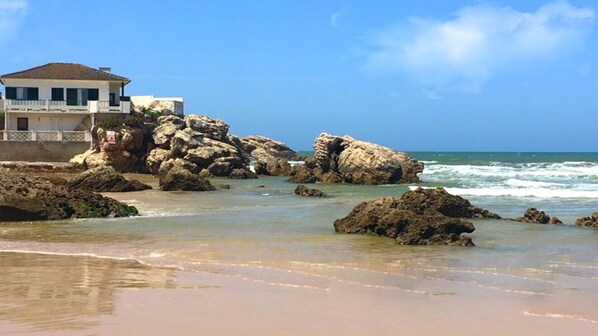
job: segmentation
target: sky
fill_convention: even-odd
[[[268,0],[158,1],[0,0],[0,74],[5,74],[52,62],[74,62],[94,67],[111,66],[113,73],[131,78],[126,95],[184,96],[186,114],[201,114],[226,121],[232,133],[240,136],[259,134],[285,142],[297,150],[309,150],[320,132],[344,135],[406,151],[598,151],[598,0],[544,1],[414,1]]]

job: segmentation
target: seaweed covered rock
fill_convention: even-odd
[[[116,172],[115,168],[108,166],[100,166],[88,170],[80,174],[72,180],[67,183],[68,187],[73,190],[77,189],[84,190],[89,190],[97,192],[123,192],[138,191],[152,189],[152,187],[146,184],[136,180],[128,180],[121,174]]]
[[[34,176],[16,173],[3,169],[0,173],[0,221],[22,221],[53,220],[71,218],[110,217],[121,217],[138,215],[137,209],[115,200],[87,190],[71,190],[64,186],[55,185],[47,180]]]
[[[499,215],[473,205],[467,200],[459,196],[449,194],[444,188],[428,189],[418,188],[411,191],[406,192],[398,199],[391,197],[386,197],[357,205],[349,215],[334,222],[334,227],[337,232],[348,233],[367,233],[394,238],[399,244],[414,245],[449,245],[474,246],[471,238],[460,234],[473,232],[475,228],[472,223],[463,220],[463,218],[487,218],[500,219]]]
[[[181,166],[175,164],[175,166],[159,176],[159,184],[162,190],[167,191],[211,191],[217,189],[206,179],[201,178],[198,174],[194,174]]]
[[[421,213],[406,209],[399,198],[385,197],[373,201],[360,203],[345,217],[334,222],[335,231],[343,233],[364,234],[371,234],[393,238],[400,244],[407,245],[445,245],[474,246],[473,242],[470,237],[460,235],[464,233],[472,233],[475,229],[473,224],[462,219],[448,217],[432,209],[426,209]]]
[[[384,184],[411,183],[421,182],[417,174],[423,171],[424,165],[405,153],[372,143],[357,140],[349,136],[338,136],[322,133],[316,139],[314,143],[314,154],[313,167],[305,166],[310,171],[308,175],[305,170],[295,170],[289,182],[295,182],[302,179],[294,177],[298,172],[305,176],[312,175],[316,177],[317,181],[327,183],[347,183],[373,185]]]
[[[525,212],[523,216],[515,219],[514,220],[519,222],[537,224],[563,224],[557,217],[551,217],[543,211],[541,211],[535,208],[528,208]]]
[[[304,185],[298,185],[294,191],[295,194],[300,196],[309,197],[325,197],[328,195],[327,194],[317,189],[312,189],[308,188]]]
[[[591,216],[578,218],[575,223],[576,226],[587,227],[598,228],[598,211],[595,211]]]

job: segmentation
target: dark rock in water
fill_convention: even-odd
[[[304,185],[298,185],[294,191],[294,193],[300,196],[315,197],[325,197],[328,195],[327,194],[317,189],[312,189],[308,188]]]
[[[248,169],[242,168],[235,168],[237,169],[233,169],[231,173],[229,174],[228,178],[233,179],[256,179],[258,178],[257,174],[256,174]]]
[[[554,225],[559,224],[563,224],[563,223],[558,217],[554,216],[552,217],[551,217],[548,224]]]
[[[71,190],[63,186],[57,186],[46,180],[35,176],[14,173],[3,169],[0,173],[0,221],[20,221],[53,220],[71,218],[109,217],[107,216],[120,217],[138,215],[137,209],[115,200],[87,190]]]
[[[318,182],[329,183],[346,183],[376,185],[381,184],[414,183],[420,182],[417,174],[423,171],[424,165],[405,153],[372,143],[357,140],[349,136],[337,136],[321,133],[314,142],[314,157],[313,162],[307,163],[304,168],[297,168],[293,172],[290,182],[306,183],[313,180],[313,175]]]
[[[473,224],[461,219],[448,217],[432,209],[415,209],[422,213],[405,209],[405,204],[392,197],[385,197],[373,201],[360,203],[345,217],[334,222],[335,231],[345,233],[373,234],[393,238],[400,244],[409,245],[447,245],[470,246],[474,245],[470,237],[460,235],[464,233],[472,233],[475,229]]]
[[[587,227],[598,228],[598,211],[595,211],[591,216],[578,218],[575,223],[576,226]]]
[[[152,189],[152,187],[146,184],[136,180],[128,180],[121,174],[116,172],[114,168],[109,166],[100,166],[95,168],[87,170],[76,177],[68,183],[68,187],[72,189],[89,190],[97,192],[121,192],[138,191]]]
[[[231,186],[227,184],[219,184],[215,186],[217,188],[215,189],[224,190],[230,190],[231,188]]]
[[[519,222],[537,224],[563,224],[557,217],[552,218],[547,214],[543,211],[541,211],[535,208],[528,208],[524,213],[523,217],[519,217],[514,220]]]
[[[485,218],[500,219],[501,217],[497,214],[480,208],[471,204],[468,200],[456,195],[452,195],[442,188],[428,189],[424,189],[420,187],[412,191],[405,192],[400,199],[401,209],[410,210],[420,214],[430,211],[438,212],[446,216],[453,218]]]
[[[211,191],[216,189],[207,179],[202,179],[199,175],[191,173],[190,171],[179,166],[176,166],[159,176],[159,185],[163,191]]]
[[[254,166],[256,174],[260,175],[279,176],[289,176],[291,172],[291,166],[286,159],[279,159],[272,157],[267,157],[256,162]]]
[[[286,181],[293,183],[314,183],[318,181],[318,177],[313,173],[311,169],[304,165],[293,166],[290,173],[291,177]]]

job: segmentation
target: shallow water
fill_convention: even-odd
[[[598,230],[573,227],[574,220],[598,209],[595,199],[583,197],[537,197],[513,195],[474,195],[466,197],[475,204],[509,217],[519,216],[527,207],[536,206],[562,219],[567,225],[550,226],[491,220],[476,220],[472,237],[477,246],[472,248],[397,246],[393,240],[379,237],[335,234],[332,226],[333,220],[345,216],[358,202],[388,195],[399,196],[411,186],[316,185],[331,196],[323,199],[301,198],[293,194],[294,185],[286,183],[283,178],[265,178],[243,181],[215,179],[211,182],[231,184],[231,189],[212,192],[162,192],[157,190],[109,195],[139,207],[142,217],[119,219],[92,219],[29,223],[0,223],[0,263],[4,271],[0,276],[0,328],[17,333],[27,332],[88,334],[115,324],[123,328],[109,331],[126,334],[127,321],[105,322],[130,304],[128,290],[167,290],[156,302],[166,304],[179,293],[213,288],[245,286],[261,294],[252,304],[264,305],[280,291],[294,305],[312,301],[313,306],[306,305],[306,317],[316,318],[320,295],[358,306],[363,299],[369,302],[371,308],[358,310],[359,314],[378,320],[378,327],[368,331],[372,334],[383,334],[394,323],[393,314],[405,300],[431,313],[440,307],[468,304],[479,305],[480,300],[498,301],[495,306],[483,307],[492,316],[507,311],[525,329],[535,330],[537,321],[568,321],[567,327],[583,333],[598,327],[598,312],[592,307],[598,298]],[[464,173],[461,168],[436,167],[428,157],[425,186],[447,185],[465,190],[486,188],[479,172],[487,168],[471,168]],[[544,171],[534,166],[532,175],[528,166],[510,162],[500,164],[523,176],[550,176],[555,168],[548,163]],[[590,174],[575,176],[569,174],[569,189],[576,189],[580,180],[594,188],[598,177]],[[200,308],[200,301],[189,301],[179,313]],[[202,300],[229,297],[224,294],[202,295]],[[239,319],[251,324],[252,317],[242,312]],[[498,317],[489,324],[504,325],[508,321]],[[222,320],[212,332],[226,329],[226,321]],[[509,177],[500,175],[496,180],[506,185]],[[320,332],[325,333],[327,322],[322,322]],[[463,174],[475,176],[462,182]],[[385,301],[384,297],[397,297],[392,301]],[[291,330],[289,334],[299,334],[301,330]],[[451,166],[446,161],[438,166]],[[152,178],[142,177],[155,184]],[[512,332],[519,329],[500,329]]]

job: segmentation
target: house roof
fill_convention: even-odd
[[[97,69],[80,64],[74,63],[49,63],[44,65],[21,71],[7,74],[0,76],[0,83],[4,84],[4,80],[9,78],[16,79],[47,79],[70,80],[114,81],[123,82],[125,85],[129,83],[130,79]]]

